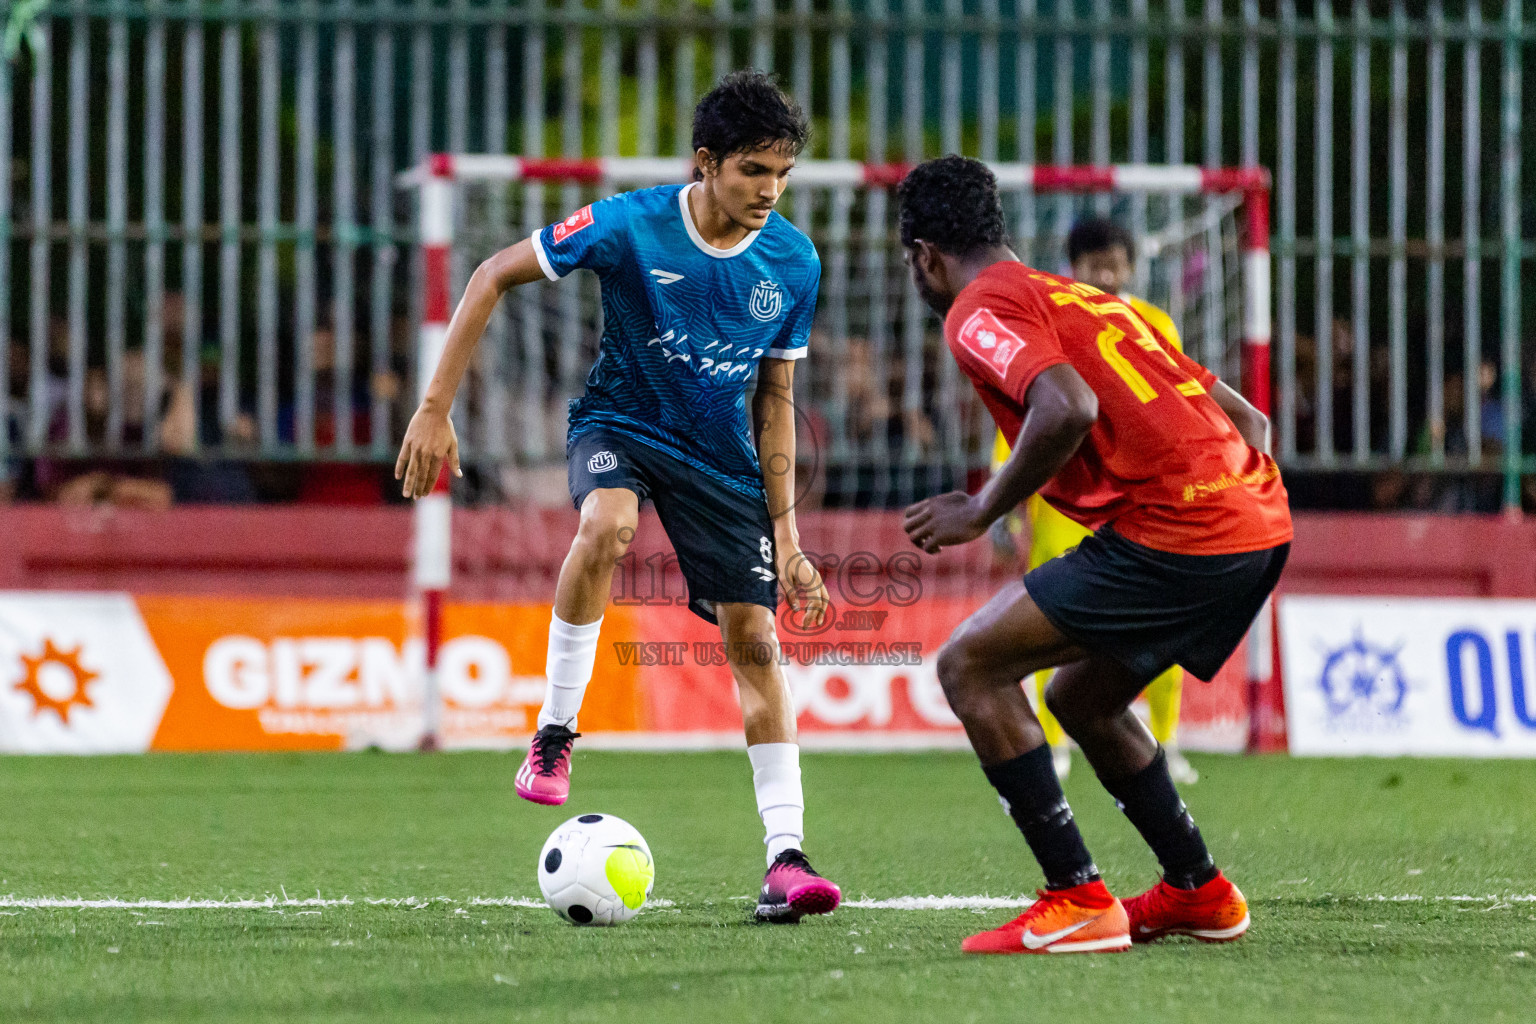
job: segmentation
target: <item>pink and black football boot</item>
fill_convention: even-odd
[[[518,795],[527,800],[544,805],[560,805],[566,802],[570,789],[571,752],[574,740],[581,735],[557,724],[551,724],[540,729],[532,739],[530,750],[519,768],[515,780],[515,788]]]
[[[768,869],[755,911],[756,920],[769,923],[798,923],[801,917],[810,914],[829,914],[840,904],[842,894],[837,886],[817,873],[799,848],[782,851]]]

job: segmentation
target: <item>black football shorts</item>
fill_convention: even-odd
[[[688,607],[705,620],[716,624],[715,603],[753,603],[775,610],[778,598],[773,530],[764,495],[746,494],[711,475],[624,432],[605,427],[589,427],[567,442],[568,481],[571,497],[578,510],[590,491],[600,488],[624,488],[634,491],[642,502],[651,500],[677,556],[679,568],[688,585]]]
[[[1129,541],[1107,527],[1082,541],[1076,549],[1025,574],[1024,584],[1031,598],[1063,635],[1091,653],[1111,656],[1147,682],[1178,664],[1202,680],[1210,681],[1237,647],[1280,578],[1291,545],[1238,554],[1200,555],[1166,553]]]

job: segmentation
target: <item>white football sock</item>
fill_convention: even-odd
[[[748,747],[758,808],[765,827],[768,865],[772,864],[776,857],[785,850],[802,848],[804,833],[803,819],[804,807],[797,743],[764,743]]]
[[[546,688],[544,700],[537,722],[539,729],[552,724],[560,724],[575,732],[576,719],[593,672],[602,618],[588,624],[573,625],[552,614],[550,627],[546,668]]]

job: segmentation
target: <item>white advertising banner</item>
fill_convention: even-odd
[[[172,692],[172,679],[131,595],[109,593],[30,593],[0,592],[0,751],[26,753],[109,753],[140,752],[148,749]]]
[[[1280,624],[1289,751],[1304,755],[1383,755],[1536,757],[1536,601],[1522,600],[1284,596],[1280,602]]]

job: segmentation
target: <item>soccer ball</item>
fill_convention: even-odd
[[[635,828],[615,815],[584,814],[566,821],[553,832],[541,850],[538,868],[538,881],[545,900],[558,916],[573,924],[597,926],[619,924],[634,918],[646,901],[654,883],[654,866],[647,843]]]

